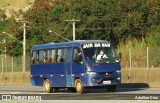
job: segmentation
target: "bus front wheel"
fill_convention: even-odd
[[[45,79],[47,80],[44,80],[44,85],[43,83],[44,91],[44,92],[49,93],[56,91],[55,90],[55,89],[51,87],[51,84],[49,79]]]
[[[84,88],[80,79],[76,79],[75,82],[75,87],[76,91],[78,94],[82,94],[84,92],[85,88]]]

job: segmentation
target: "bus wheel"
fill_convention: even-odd
[[[75,82],[75,87],[76,91],[78,94],[82,94],[84,92],[85,88],[84,88],[80,79],[76,79]]]
[[[115,92],[116,88],[116,85],[110,85],[108,86],[107,87],[107,91],[110,92]]]
[[[45,91],[43,92],[50,93],[54,91],[52,87],[51,88],[51,84],[49,80],[50,79],[46,79],[45,81],[44,79],[44,85],[43,83],[44,90]]]

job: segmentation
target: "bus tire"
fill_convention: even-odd
[[[54,92],[54,90],[51,86],[50,80],[49,79],[45,79],[47,80],[44,80],[43,89],[44,87],[44,92],[49,93]]]
[[[116,85],[110,85],[108,86],[107,87],[107,91],[110,92],[115,92],[116,90]]]
[[[85,88],[84,88],[80,79],[76,79],[75,82],[75,88],[77,93],[80,94],[84,93]]]

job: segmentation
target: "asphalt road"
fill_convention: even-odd
[[[122,100],[124,102],[123,100],[131,101],[134,100],[141,101],[145,100],[145,103],[148,101],[149,101],[149,103],[154,101],[155,102],[159,102],[160,98],[160,88],[117,88],[116,92],[110,93],[105,89],[87,89],[85,93],[80,95],[72,92],[66,89],[62,89],[58,91],[55,93],[44,93],[42,87],[28,86],[0,86],[0,100],[3,100],[7,98],[4,96],[9,96],[10,100],[50,100],[46,102],[48,102],[52,100],[54,100],[54,102],[61,100],[62,103],[62,101],[67,102],[66,100],[74,100],[76,101],[83,100],[81,101],[92,100],[90,101],[94,100],[92,103],[100,100],[103,101],[110,100],[110,102],[115,103],[116,103],[116,100]]]

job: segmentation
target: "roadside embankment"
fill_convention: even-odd
[[[144,87],[142,86],[146,87],[148,86],[149,87],[160,87],[160,68],[132,68],[130,69],[122,69],[122,86],[129,87],[131,86],[136,87]],[[123,85],[124,84],[126,85]]]
[[[29,72],[9,72],[7,73],[0,73],[0,86],[29,86],[30,84],[30,76]]]
[[[122,79],[122,84],[119,86],[123,88],[124,87],[160,87],[160,79],[159,81],[160,75],[160,68],[147,68],[149,69],[144,68],[140,68],[134,69],[136,68],[133,68],[129,69],[122,69],[122,77],[121,75]],[[11,72],[7,73],[0,73],[0,86],[30,86],[30,73],[28,72]]]

